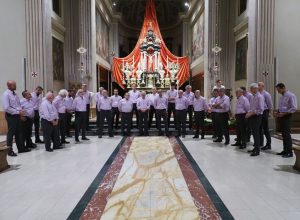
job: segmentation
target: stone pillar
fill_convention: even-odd
[[[257,81],[257,35],[257,6],[258,2],[257,0],[253,0],[248,2],[248,34],[248,46],[247,67],[247,80],[248,84],[252,83]]]
[[[190,33],[191,29],[190,31],[190,25],[188,20],[186,18],[184,21],[183,19],[182,26],[183,33],[182,38],[182,52],[183,56],[184,56],[190,55],[191,57],[191,48],[190,44],[191,40]]]
[[[275,0],[266,0],[262,1],[258,1],[257,14],[257,67],[256,71],[257,81],[261,81],[265,83],[267,92],[268,90],[273,98],[275,96],[275,88],[274,90],[275,79],[274,72],[275,74],[274,61],[274,18]]]
[[[26,0],[25,3],[26,41],[27,41],[26,46],[26,55],[27,59],[26,68],[26,89],[30,91],[34,90],[35,87],[39,85],[43,87],[46,90],[52,88],[53,84],[52,57],[51,17],[52,9],[51,0]],[[37,72],[37,77],[33,78],[31,75],[31,72]]]
[[[207,99],[211,96],[211,92],[213,81],[212,75],[210,71],[212,55],[211,51],[214,40],[214,34],[212,30],[212,26],[214,14],[212,9],[213,1],[207,0],[205,0],[204,13],[204,23],[205,21],[204,28],[205,28],[204,33],[205,37],[204,38],[204,95]]]

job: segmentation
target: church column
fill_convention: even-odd
[[[265,83],[267,89],[270,93],[272,97],[275,97],[275,91],[274,87],[275,81],[274,72],[275,74],[274,61],[274,16],[275,0],[267,0],[263,1],[258,1],[257,14],[257,67],[256,71],[257,81],[261,81]]]
[[[118,21],[113,21],[111,24],[110,28],[111,32],[111,37],[110,46],[111,50],[109,50],[114,52],[116,57],[119,57],[119,38],[118,29],[119,29],[118,25]]]
[[[26,58],[26,88],[30,91],[34,90],[37,85],[39,85],[45,88],[45,90],[52,88],[53,84],[52,61],[52,50],[51,27],[51,17],[52,9],[51,0],[29,0],[25,2],[26,41]],[[31,72],[36,72],[36,77],[32,77]]]
[[[257,42],[256,44],[257,39],[256,34],[257,36],[257,6],[258,2],[257,0],[253,0],[248,2],[248,15],[249,13],[248,20],[248,46],[247,67],[247,80],[248,84],[249,84],[256,81],[257,79],[257,67]]]
[[[182,28],[183,32],[182,45],[182,52],[183,56],[191,55],[190,52],[191,54],[191,50],[190,43],[191,42],[190,35],[190,26],[189,21],[190,20],[186,19],[184,20],[183,21]]]
[[[205,37],[204,38],[204,87],[204,96],[208,99],[211,95],[211,91],[214,83],[214,75],[212,71],[212,68],[214,64],[214,57],[212,52],[212,48],[214,47],[215,38],[214,27],[215,9],[214,11],[215,0],[211,1],[212,0],[205,0],[205,4],[204,15],[205,16],[204,21],[205,22],[204,27],[205,28],[204,33]]]

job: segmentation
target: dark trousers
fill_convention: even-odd
[[[85,119],[86,126],[85,124],[86,129],[89,129],[89,125],[90,113],[90,104],[87,104],[86,107],[86,121]]]
[[[7,123],[8,129],[6,141],[8,147],[12,150],[13,142],[13,137],[15,137],[15,139],[18,150],[19,151],[23,150],[24,146],[22,143],[22,134],[20,124],[20,116],[18,115],[13,115],[6,113],[5,116]]]
[[[194,111],[195,121],[196,131],[195,135],[198,136],[199,136],[200,132],[200,128],[201,130],[201,137],[204,138],[205,134],[205,126],[204,122],[205,116],[205,112],[203,111]]]
[[[262,119],[262,115],[254,115],[248,119],[248,123],[251,130],[252,136],[253,134],[254,143],[254,147],[256,151],[260,151],[260,128]]]
[[[138,128],[139,124],[139,112],[137,108],[137,104],[135,103],[133,103],[132,116],[133,119],[133,112],[135,114],[136,118],[136,125]]]
[[[144,135],[142,134],[147,135],[148,133],[148,115],[149,111],[148,110],[144,112],[140,111],[139,112],[139,131],[140,135]]]
[[[160,135],[162,133],[161,128],[162,130],[162,118],[163,120],[165,129],[165,133],[168,134],[169,132],[167,118],[167,113],[166,109],[157,109],[156,111],[157,127],[159,131]]]
[[[262,117],[262,120],[260,130],[260,146],[264,146],[264,135],[266,138],[266,144],[267,146],[271,146],[271,137],[269,129],[269,110],[264,110]]]
[[[279,127],[280,127],[283,139],[283,149],[285,153],[292,153],[292,145],[291,130],[290,125],[291,127],[291,120],[292,114],[290,114],[283,117],[279,118],[278,117]]]
[[[131,131],[132,119],[132,113],[130,112],[126,113],[125,112],[121,113],[121,132],[124,136],[125,132],[125,128],[127,128],[127,134],[129,135]]]
[[[71,124],[72,117],[72,113],[67,112],[66,115],[66,135],[70,136]]]
[[[212,125],[213,129],[213,136],[216,137],[217,137],[217,123],[216,116],[216,112],[211,112]]]
[[[174,125],[175,127],[177,126],[176,121],[176,114],[175,103],[168,103],[168,127],[170,127],[170,124],[171,114],[173,114],[174,121]]]
[[[244,114],[237,114],[235,115],[236,119],[236,127],[237,139],[237,143],[241,145],[241,144],[244,145],[247,143],[247,129],[246,131],[247,125],[245,117],[246,113]]]
[[[149,120],[148,127],[151,128],[154,115],[156,118],[156,112],[154,106],[150,106],[149,113]],[[156,121],[156,128],[157,126],[157,119]]]
[[[178,133],[179,137],[181,135],[186,135],[186,121],[187,111],[185,110],[176,110],[176,120]]]
[[[35,130],[35,141],[41,140],[40,139],[39,133],[40,127],[40,121],[39,110],[34,110],[34,117],[33,122]]]
[[[66,135],[66,113],[59,113],[59,124],[58,122],[59,127],[60,141],[61,143],[66,141],[66,137],[65,139]]]
[[[75,114],[75,140],[78,140],[79,136],[80,128],[82,133],[82,138],[85,138],[86,136],[86,120],[87,114],[86,112],[82,112],[76,111]]]
[[[21,121],[22,140],[23,146],[29,147],[33,145],[33,143],[31,139],[32,135],[32,131],[33,119],[28,117],[27,116],[25,121]]]
[[[229,126],[228,124],[229,116],[228,112],[224,112],[226,113],[216,113],[217,132],[218,139],[222,139],[223,135],[224,136],[226,141],[230,141],[229,132]]]
[[[51,139],[53,142],[53,148],[54,148],[58,147],[60,143],[59,138],[59,127],[57,126],[52,126],[54,125],[50,122],[44,119],[41,119],[41,123],[43,131],[43,135],[45,144],[46,151],[47,149],[51,149]]]
[[[113,128],[114,123],[115,121],[115,128],[118,128],[119,121],[119,117],[120,113],[118,107],[112,107],[111,113],[112,117],[111,121],[112,125]]]
[[[193,105],[189,105],[187,111],[187,112],[189,116],[189,129],[192,129],[193,123]]]
[[[112,133],[112,129],[111,114],[111,110],[100,110],[99,117],[100,115],[99,120],[99,135],[103,135],[103,130],[105,119],[106,119],[108,127],[108,132],[111,137]]]

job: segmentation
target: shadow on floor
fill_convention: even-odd
[[[10,168],[7,169],[1,172],[0,173],[1,174],[11,171],[15,170],[19,170],[21,166],[21,164],[16,164],[14,165],[10,165]]]
[[[277,165],[278,168],[274,168],[275,171],[279,171],[291,173],[296,174],[300,174],[300,172],[294,169],[293,170],[293,165]]]

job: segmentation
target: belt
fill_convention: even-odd
[[[236,116],[242,116],[247,114],[245,113],[238,113],[240,114],[236,114]]]
[[[19,116],[19,114],[11,114],[6,112],[5,114],[8,116]]]

